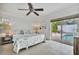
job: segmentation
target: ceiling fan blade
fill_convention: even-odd
[[[38,8],[40,9],[33,9],[36,11],[43,11],[45,9],[42,8]]]
[[[35,12],[33,13],[36,14],[38,17],[39,15],[39,14]]]
[[[31,3],[28,3],[29,9],[32,9],[33,7]]]
[[[20,10],[30,10],[28,9],[17,9]]]
[[[30,11],[25,15],[29,15],[31,12]]]

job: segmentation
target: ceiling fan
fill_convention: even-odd
[[[23,11],[29,10],[29,12],[25,15],[29,16],[28,15],[33,12],[35,15],[39,16],[39,14],[35,11],[45,11],[43,10],[45,9],[41,8],[34,9],[33,5],[30,3],[28,3],[29,9],[17,9],[20,10],[25,10]]]

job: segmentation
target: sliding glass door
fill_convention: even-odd
[[[77,30],[77,24],[78,26],[77,21],[78,20],[72,19],[67,19],[69,20],[58,21],[52,22],[52,26],[51,24],[52,28],[52,40],[53,40],[63,43],[70,45],[73,45],[74,37],[77,32],[78,28]]]

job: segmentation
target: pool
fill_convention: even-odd
[[[63,39],[69,41],[73,41],[74,40],[74,36],[72,35],[65,35],[64,34]]]

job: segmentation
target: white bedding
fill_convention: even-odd
[[[25,35],[16,35],[13,37],[14,45],[14,49],[13,50],[17,53],[18,53],[20,49],[24,48],[28,48],[28,47],[39,43],[45,40],[44,37],[46,36],[43,34],[35,35],[37,34],[27,35],[29,34]]]

